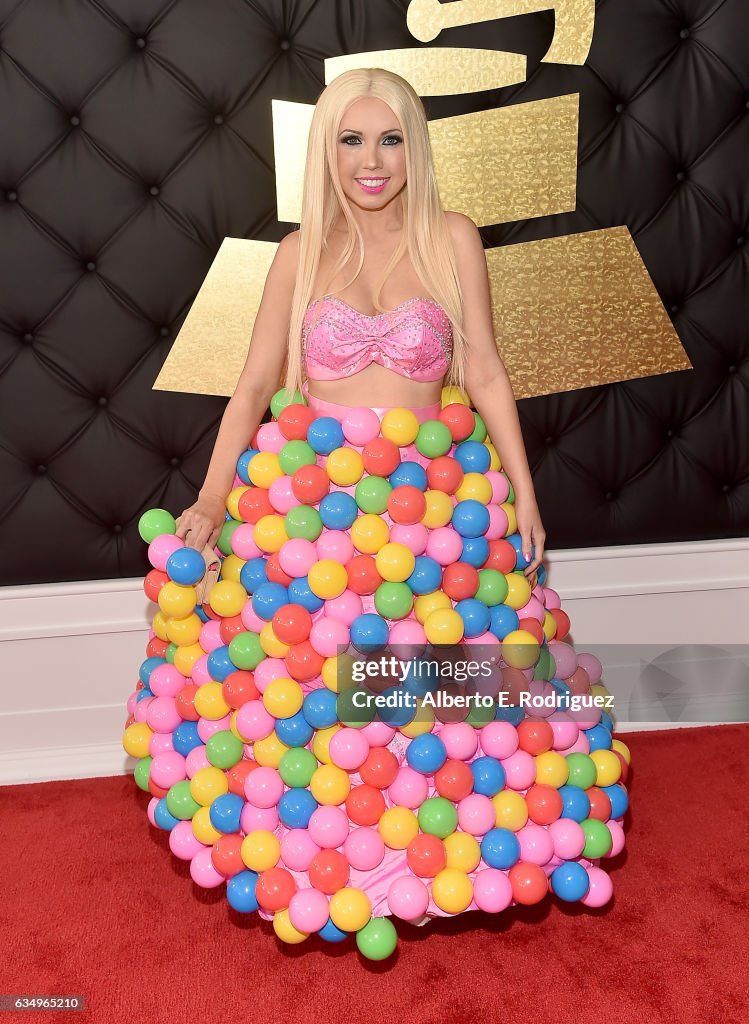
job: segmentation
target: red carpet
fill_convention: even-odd
[[[345,950],[313,938],[296,947],[281,946],[268,923],[232,912],[221,889],[206,892],[193,884],[187,866],[171,855],[165,833],[156,833],[144,814],[148,800],[129,776],[1,788],[3,835],[0,857],[3,883],[0,993],[85,994],[87,1012],[24,1014],[24,1020],[151,1024],[304,1022],[418,1024],[469,1021],[538,1024],[693,1024],[723,1020],[749,1021],[746,965],[749,960],[747,878],[749,866],[745,796],[749,788],[749,726],[734,725],[622,735],[632,751],[631,811],[625,851],[609,864],[614,882],[614,901],[598,912],[548,899],[541,906],[511,909],[495,917],[475,912],[416,928],[398,923],[400,942],[394,958],[379,964],[364,960],[349,940]],[[21,1020],[19,1013],[8,1013],[1,1020]]]

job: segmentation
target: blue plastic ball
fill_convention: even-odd
[[[439,588],[442,580],[442,568],[436,560],[426,555],[417,555],[415,559],[414,570],[406,581],[413,593],[419,595],[431,593]]]
[[[464,632],[466,637],[476,637],[487,631],[490,621],[490,614],[488,606],[474,598],[466,598],[456,603],[455,610],[462,618],[464,625]]]
[[[240,831],[240,817],[245,802],[243,798],[237,794],[230,792],[216,797],[211,804],[209,810],[209,816],[212,826],[222,833],[234,833]]]
[[[240,872],[228,879],[226,890],[227,899],[231,907],[235,910],[242,913],[250,913],[259,909],[259,904],[256,898],[256,887],[259,875],[254,871],[248,869]]]
[[[286,587],[279,583],[269,582],[261,584],[252,595],[252,608],[256,615],[266,621],[270,621],[277,610],[289,603],[288,591]]]
[[[356,649],[363,653],[371,653],[383,649],[387,644],[389,633],[387,621],[382,617],[374,613],[365,613],[356,617],[352,622],[350,628],[350,636],[351,642]]]
[[[629,800],[628,795],[624,787],[617,783],[602,788],[609,798],[611,802],[611,819],[621,818],[626,812],[629,805]]]
[[[522,536],[517,532],[509,535],[505,538],[512,546],[515,550],[516,558],[514,569],[519,570],[525,569],[533,559],[535,550],[534,544],[531,544],[531,558],[526,560],[522,548]]]
[[[345,439],[343,429],[340,422],[332,417],[322,416],[312,421],[307,432],[307,441],[312,449],[318,454],[328,455],[337,448],[342,447]]]
[[[312,613],[322,608],[325,602],[311,591],[309,585],[307,575],[293,579],[288,586],[289,602],[301,605]]]
[[[611,749],[612,745],[612,737],[610,731],[599,723],[590,729],[584,731],[588,739],[590,750],[592,752],[599,749]]]
[[[489,555],[489,543],[486,537],[481,536],[477,537],[463,537],[463,546],[460,560],[465,562],[476,568],[483,567]]]
[[[407,485],[414,486],[423,491],[427,489],[428,484],[426,470],[418,463],[407,460],[400,463],[390,475],[388,479],[393,487]]]
[[[464,499],[455,505],[452,516],[452,526],[461,536],[466,537],[476,538],[484,534],[489,526],[489,512],[487,506],[474,499]]]
[[[358,506],[354,497],[344,491],[335,491],[329,493],[322,498],[319,504],[319,512],[323,525],[329,529],[338,530],[344,530],[351,526],[358,515]]]
[[[211,617],[208,615],[200,604],[197,604],[194,610],[202,622],[207,622]]]
[[[407,695],[407,691],[398,683],[382,691],[382,696],[386,697],[397,692],[400,699],[394,706],[376,706],[376,716],[380,720],[395,728],[403,727],[411,722],[414,718],[417,710],[416,703],[411,701]]]
[[[561,899],[567,902],[575,902],[581,900],[588,892],[590,880],[586,870],[578,861],[566,861],[553,870],[550,877],[552,889]]]
[[[254,456],[259,453],[259,449],[249,448],[239,456],[236,466],[236,472],[245,485],[252,486],[248,471],[249,463]]]
[[[140,701],[149,697],[153,697],[154,695],[150,688],[146,686],[136,692],[136,703],[139,703]]]
[[[503,603],[489,607],[490,616],[489,631],[500,640],[504,639],[509,633],[519,628],[519,617],[516,610]]]
[[[590,810],[590,800],[586,793],[582,788],[572,784],[566,784],[558,789],[563,802],[563,808],[561,817],[571,819],[580,823],[589,816]]]
[[[339,929],[329,918],[325,925],[317,933],[326,941],[336,943],[344,940],[350,933]]]
[[[562,680],[556,679],[551,679],[549,684],[557,693],[558,706],[559,710],[567,710],[571,706],[572,692],[568,684]]]
[[[154,819],[157,826],[165,831],[171,831],[178,823],[180,819],[175,818],[168,809],[166,797],[162,797],[154,807]]]
[[[312,738],[314,730],[305,717],[302,708],[292,716],[288,718],[276,720],[275,732],[281,742],[290,747],[304,747]]]
[[[174,551],[168,558],[166,562],[166,571],[171,580],[181,585],[194,585],[202,579],[206,571],[206,563],[201,553],[192,547],[185,546]]]
[[[430,775],[439,770],[447,759],[447,752],[443,741],[433,733],[425,733],[412,739],[406,750],[406,759],[409,765],[421,774]]]
[[[228,645],[223,645],[216,648],[208,654],[207,663],[207,669],[212,679],[217,682],[223,682],[227,676],[236,671],[237,667],[231,659]]]
[[[172,744],[175,751],[185,757],[189,754],[191,750],[202,745],[203,742],[198,733],[198,721],[184,720],[177,725],[172,734]]]
[[[504,787],[506,779],[505,770],[498,759],[490,756],[484,755],[473,760],[469,765],[474,777],[474,792],[490,797],[494,796]]]
[[[403,688],[417,697],[422,697],[438,688],[441,684],[439,672],[439,665],[435,661],[422,658],[414,658],[406,663],[406,670],[402,683]]]
[[[267,561],[262,555],[246,560],[240,571],[239,581],[248,594],[252,594],[263,584],[268,583],[267,570]]]
[[[501,869],[509,869],[520,859],[520,844],[515,833],[505,828],[497,827],[489,830],[482,839],[480,845],[482,859],[491,867]]]
[[[149,682],[151,673],[158,666],[166,663],[166,659],[158,656],[151,656],[143,661],[139,668],[139,679],[147,686]]]
[[[516,727],[525,717],[525,710],[522,706],[516,705],[503,706],[498,704],[495,714],[495,720],[499,720],[508,722]]]
[[[491,454],[487,446],[478,441],[466,440],[457,445],[453,455],[462,467],[465,473],[472,472],[483,474],[489,469],[491,462]]]
[[[303,714],[309,725],[316,729],[324,729],[333,725],[338,721],[337,710],[337,694],[326,688],[319,688],[308,692],[304,699],[302,710]]]
[[[287,828],[306,828],[313,813],[318,808],[318,803],[308,788],[298,787],[292,787],[284,792],[278,804],[278,813],[281,821]]]

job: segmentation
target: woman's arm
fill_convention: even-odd
[[[489,436],[497,451],[503,468],[512,483],[516,496],[515,506],[523,552],[529,559],[532,545],[534,557],[525,570],[525,575],[531,577],[542,560],[545,535],[541,521],[519,421],[514,393],[505,367],[497,350],[492,324],[488,270],[482,241],[477,227],[469,217],[459,213],[448,213],[447,218],[451,231],[464,303],[464,328],[468,341],[468,354],[465,373],[465,385],[472,403],[485,422]]]
[[[247,358],[233,394],[224,411],[206,476],[195,504],[183,513],[177,532],[181,538],[190,533],[185,542],[201,551],[205,544],[214,545],[221,530],[225,517],[225,501],[234,481],[237,459],[247,448],[278,385],[286,353],[290,311],[296,273],[299,231],[293,231],[280,242],[267,276],[253,329]]]

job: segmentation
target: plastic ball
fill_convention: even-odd
[[[388,907],[393,915],[403,920],[410,921],[418,921],[425,913],[429,904],[429,892],[426,885],[420,879],[407,875],[401,875],[393,880],[389,887],[387,895]]]
[[[344,887],[332,895],[330,902],[330,918],[336,926],[346,931],[358,931],[368,922],[371,916],[371,903],[369,898],[362,890],[351,887]]]
[[[468,908],[473,897],[473,886],[467,874],[455,868],[446,867],[435,876],[432,886],[432,897],[435,903],[439,908],[447,913],[454,914],[460,913]]]

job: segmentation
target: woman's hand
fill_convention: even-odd
[[[516,496],[514,508],[516,515],[518,530],[521,536],[522,550],[525,558],[529,560],[532,550],[535,557],[524,570],[524,575],[528,578],[532,588],[537,584],[537,568],[541,564],[544,550],[545,533],[541,520],[539,509],[534,495],[529,494],[524,496]]]
[[[183,539],[186,545],[201,551],[208,544],[211,548],[215,545],[225,522],[226,505],[225,500],[218,495],[204,495],[200,494],[196,502],[182,513],[175,535]]]

